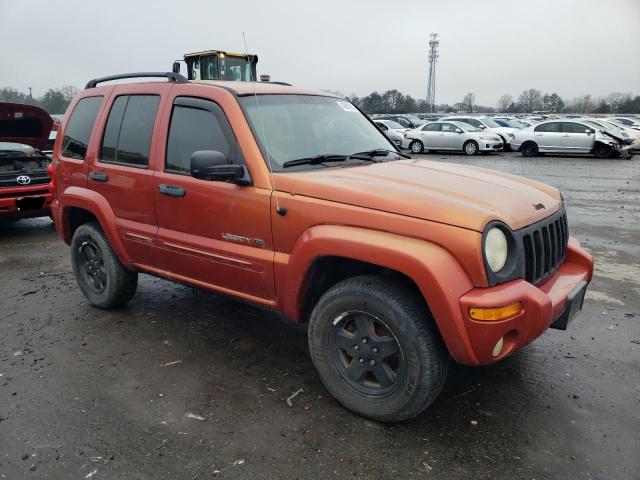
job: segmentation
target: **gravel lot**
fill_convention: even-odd
[[[307,352],[305,327],[286,324],[272,314],[219,296],[143,275],[136,298],[123,310],[104,312],[90,308],[74,282],[67,247],[58,239],[48,218],[0,225],[0,478],[100,479],[321,478],[420,478],[633,479],[640,469],[640,161],[564,157],[524,158],[515,153],[468,158],[456,155],[428,154],[429,159],[486,166],[547,182],[564,190],[572,232],[596,258],[596,273],[581,314],[567,332],[549,331],[529,347],[494,366],[480,368],[452,367],[445,391],[428,411],[412,422],[393,426],[377,424],[350,414],[329,397],[316,375]],[[305,390],[288,407],[285,399],[301,387]]]

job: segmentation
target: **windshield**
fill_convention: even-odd
[[[330,154],[350,155],[360,152],[379,149],[384,150],[394,150],[394,146],[369,120],[348,101],[332,97],[304,95],[258,95],[257,99],[253,96],[245,96],[239,98],[251,127],[260,144],[264,157],[269,152],[272,171],[283,171],[283,164],[288,161]],[[323,165],[304,165],[296,168],[323,168]]]
[[[391,129],[404,129],[405,127],[394,121],[388,120],[384,122],[386,123],[386,125]]]
[[[481,119],[482,123],[483,123],[489,128],[496,128],[501,126],[490,118],[486,117],[486,118]]]
[[[473,125],[463,122],[456,122],[455,124],[456,126],[464,131],[471,132],[475,132],[480,131],[480,129],[473,126]]]

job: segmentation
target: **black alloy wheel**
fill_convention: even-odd
[[[335,367],[350,387],[362,394],[375,397],[383,396],[393,392],[404,372],[404,361],[400,346],[396,338],[388,327],[381,320],[366,312],[350,311],[342,314],[335,320],[330,333],[330,342],[332,359]]]

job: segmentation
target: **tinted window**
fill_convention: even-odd
[[[147,167],[148,163],[150,146],[156,114],[160,99],[159,95],[133,95],[129,96],[120,96],[114,101],[105,130],[100,158],[104,162],[122,163],[130,165]]]
[[[385,131],[389,129],[388,128],[384,123],[379,122],[375,122],[377,126],[381,128],[381,130]]]
[[[591,130],[590,128],[584,125],[577,123],[569,122],[565,122],[561,124],[562,126],[562,131],[566,133],[582,133],[582,134],[586,133],[586,130]]]
[[[212,111],[179,105],[175,105],[172,114],[167,146],[166,165],[165,170],[182,173],[190,173],[190,159],[193,152],[201,150],[215,150],[223,152],[226,156],[230,156],[230,146],[218,117]],[[224,115],[219,106],[212,102],[202,100],[198,101],[212,110],[218,110],[220,115]]]
[[[434,123],[430,123],[432,124],[428,124],[421,130],[426,131],[440,131],[440,124]]]
[[[62,155],[66,157],[81,159],[85,157],[88,144],[95,120],[103,98],[102,96],[84,98],[79,101],[72,114],[66,127],[62,145]]]
[[[533,131],[540,132],[559,132],[560,130],[560,126],[561,126],[560,122],[550,122],[548,123],[540,124],[535,127]]]

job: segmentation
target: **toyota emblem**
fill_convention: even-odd
[[[17,183],[22,185],[26,185],[30,184],[31,180],[31,179],[29,176],[25,175],[21,175],[16,178]]]

